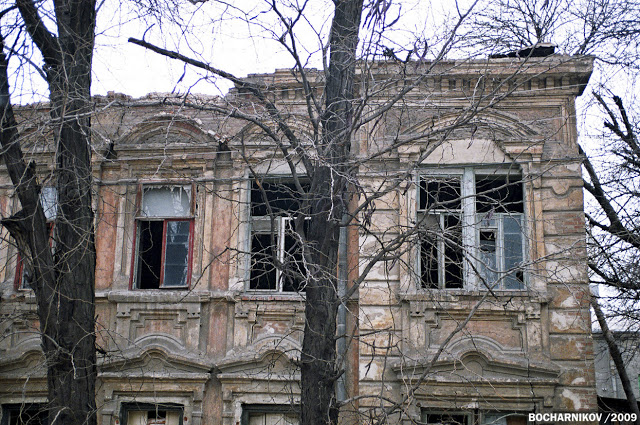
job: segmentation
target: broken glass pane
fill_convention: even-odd
[[[524,274],[522,269],[523,259],[523,240],[522,217],[517,215],[512,216],[505,216],[503,220],[504,242],[505,271],[509,273],[504,278],[504,285],[505,289],[522,289],[524,285]]]
[[[172,186],[170,187],[164,186],[145,187],[143,192],[142,207],[141,215],[149,217],[185,217],[190,216],[191,207],[191,188],[188,186]]]

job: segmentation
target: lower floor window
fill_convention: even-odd
[[[126,422],[123,421],[124,425],[182,425],[183,410],[182,406],[170,404],[142,404],[133,403],[123,405],[122,412],[123,418],[126,418]]]
[[[452,412],[423,410],[421,421],[423,424],[434,425],[472,425],[476,424],[485,425],[527,425],[526,416],[522,414],[509,412]]]
[[[456,412],[457,413],[438,412],[423,411],[422,418],[422,423],[430,425],[471,425],[470,418],[467,414]]]
[[[44,404],[35,403],[33,404],[8,404],[2,406],[2,418],[1,425],[46,425],[48,422],[48,413]]]
[[[242,425],[299,425],[299,410],[297,406],[281,405],[243,405]]]

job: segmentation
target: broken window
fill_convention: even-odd
[[[300,216],[301,200],[300,194],[293,183],[272,180],[267,182],[253,182],[251,193],[251,230],[250,245],[251,261],[249,275],[249,289],[288,292],[296,292],[303,291],[307,270],[304,264],[303,251],[303,240],[300,236],[299,230],[304,232],[308,219]],[[308,185],[304,185],[304,189],[308,189]],[[295,227],[301,225],[301,230]]]
[[[122,407],[121,415],[123,418],[124,425],[182,425],[183,410],[182,406],[174,404],[151,404],[125,403]]]
[[[463,262],[460,179],[449,178],[437,180],[422,180],[420,185],[421,191],[420,204],[421,210],[427,211],[422,218],[424,229],[421,240],[420,253],[421,280],[423,287],[432,288],[463,288]]]
[[[425,409],[422,412],[422,423],[430,425],[469,425],[473,424],[488,425],[526,425],[526,416],[520,413],[502,413],[477,411],[471,412],[454,412],[432,411]]]
[[[505,173],[483,174],[472,169],[466,169],[456,175],[428,177],[424,175],[420,180],[418,201],[419,221],[421,226],[420,239],[419,274],[422,288],[453,289],[467,287],[483,287],[495,289],[524,289],[523,263],[525,254],[524,233],[524,195],[521,179]]]
[[[284,405],[243,405],[243,410],[241,420],[241,425],[297,425],[299,422],[299,410],[298,406]]]
[[[478,274],[481,281],[479,286],[493,287],[505,289],[523,289],[524,283],[524,275],[522,267],[524,260],[524,247],[523,216],[524,210],[523,187],[520,179],[505,175],[476,175],[475,194],[475,199],[477,234],[477,245],[479,249],[477,256]]]
[[[6,404],[2,406],[2,425],[44,425],[48,423],[48,411],[45,404],[35,403],[24,403],[22,404]]]
[[[442,412],[432,412],[427,410],[423,410],[422,415],[422,423],[430,425],[470,425],[470,418],[467,414],[458,412],[454,413]]]
[[[134,273],[135,278],[134,282],[135,288],[142,289],[175,288],[188,287],[190,282],[192,241],[194,220],[191,186],[144,186],[141,191],[141,198],[138,216],[136,220],[136,243]]]

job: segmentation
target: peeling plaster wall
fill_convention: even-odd
[[[95,136],[96,222],[96,296],[99,344],[108,354],[100,359],[98,403],[100,425],[117,425],[123,402],[180,403],[184,406],[183,423],[236,425],[241,420],[243,404],[294,404],[299,402],[297,362],[304,323],[303,298],[289,294],[258,294],[245,291],[247,223],[247,167],[237,148],[242,141],[258,169],[269,168],[274,146],[255,135],[256,129],[239,121],[182,106],[178,98],[160,105],[153,96],[137,99],[114,95],[95,101],[101,105],[118,97],[121,105],[102,110],[93,119]],[[457,129],[417,167],[505,167],[515,164],[525,182],[527,286],[523,291],[497,291],[497,298],[484,298],[485,290],[418,291],[410,266],[416,262],[409,249],[399,261],[376,264],[348,305],[348,328],[362,335],[351,343],[346,368],[348,396],[372,396],[349,405],[343,415],[344,423],[356,423],[358,411],[379,407],[378,394],[397,400],[407,394],[405,423],[420,418],[421,409],[528,411],[596,411],[594,357],[590,328],[580,161],[577,151],[573,101],[590,69],[589,59],[565,67],[563,59],[526,70],[530,76],[552,69],[551,83],[535,77],[497,105],[477,114],[466,127]],[[487,64],[470,63],[454,66],[406,96],[403,107],[390,110],[376,128],[366,128],[355,136],[354,149],[362,155],[385,149],[395,136],[413,140],[361,166],[360,180],[365,191],[388,184],[380,178],[411,168],[436,139],[412,139],[417,133],[445,128],[469,99],[472,76]],[[132,290],[132,261],[135,250],[135,221],[140,183],[196,184],[191,290]],[[0,403],[13,403],[22,397],[31,401],[44,401],[44,370],[39,368],[37,323],[32,293],[15,289],[16,249],[5,242],[0,246],[1,312],[6,319],[0,325],[5,338],[0,339]],[[368,234],[349,228],[349,276],[353,280],[377,247],[375,237],[382,241],[411,227],[417,198],[415,185],[408,180],[377,200]],[[280,103],[294,113],[305,111],[302,95],[290,72],[278,71],[274,74],[249,76],[255,81],[270,80],[280,85]],[[0,172],[0,210],[5,216],[17,207],[7,176]],[[477,303],[482,303],[462,332],[451,341],[432,366],[428,366],[442,343]],[[36,156],[43,174],[51,169],[51,155],[45,150]],[[489,72],[507,74],[511,61],[494,62]],[[226,100],[242,102],[245,96],[233,91]],[[111,147],[117,156],[106,160],[100,154]],[[25,368],[34,371],[28,382],[22,381]],[[546,91],[534,93],[528,90],[543,83]],[[221,99],[202,97],[198,101],[216,103]],[[406,389],[422,381],[410,395]],[[382,64],[375,72],[387,72]],[[306,128],[303,119],[296,128]],[[220,150],[225,143],[232,151]]]

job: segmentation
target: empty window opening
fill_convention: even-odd
[[[150,289],[187,287],[190,282],[192,242],[193,232],[193,209],[190,186],[151,186],[142,188],[142,197],[139,215],[137,219],[137,244],[135,266],[135,284],[138,289]]]
[[[524,188],[520,177],[500,173],[485,175],[468,169],[457,176],[425,177],[420,178],[418,197],[418,221],[421,227],[420,236],[419,271],[420,283],[423,288],[438,289],[459,289],[467,285],[495,289],[516,290],[524,288],[524,275],[523,268],[525,255],[524,232]]]
[[[303,239],[300,232],[304,235],[308,229],[309,218],[301,217],[301,195],[293,183],[270,181],[269,182],[253,183],[251,194],[251,234],[250,243],[251,261],[249,275],[249,289],[288,292],[299,292],[304,290],[307,271],[303,256]],[[309,184],[303,184],[303,190],[308,190]],[[302,229],[295,229],[301,223]]]

